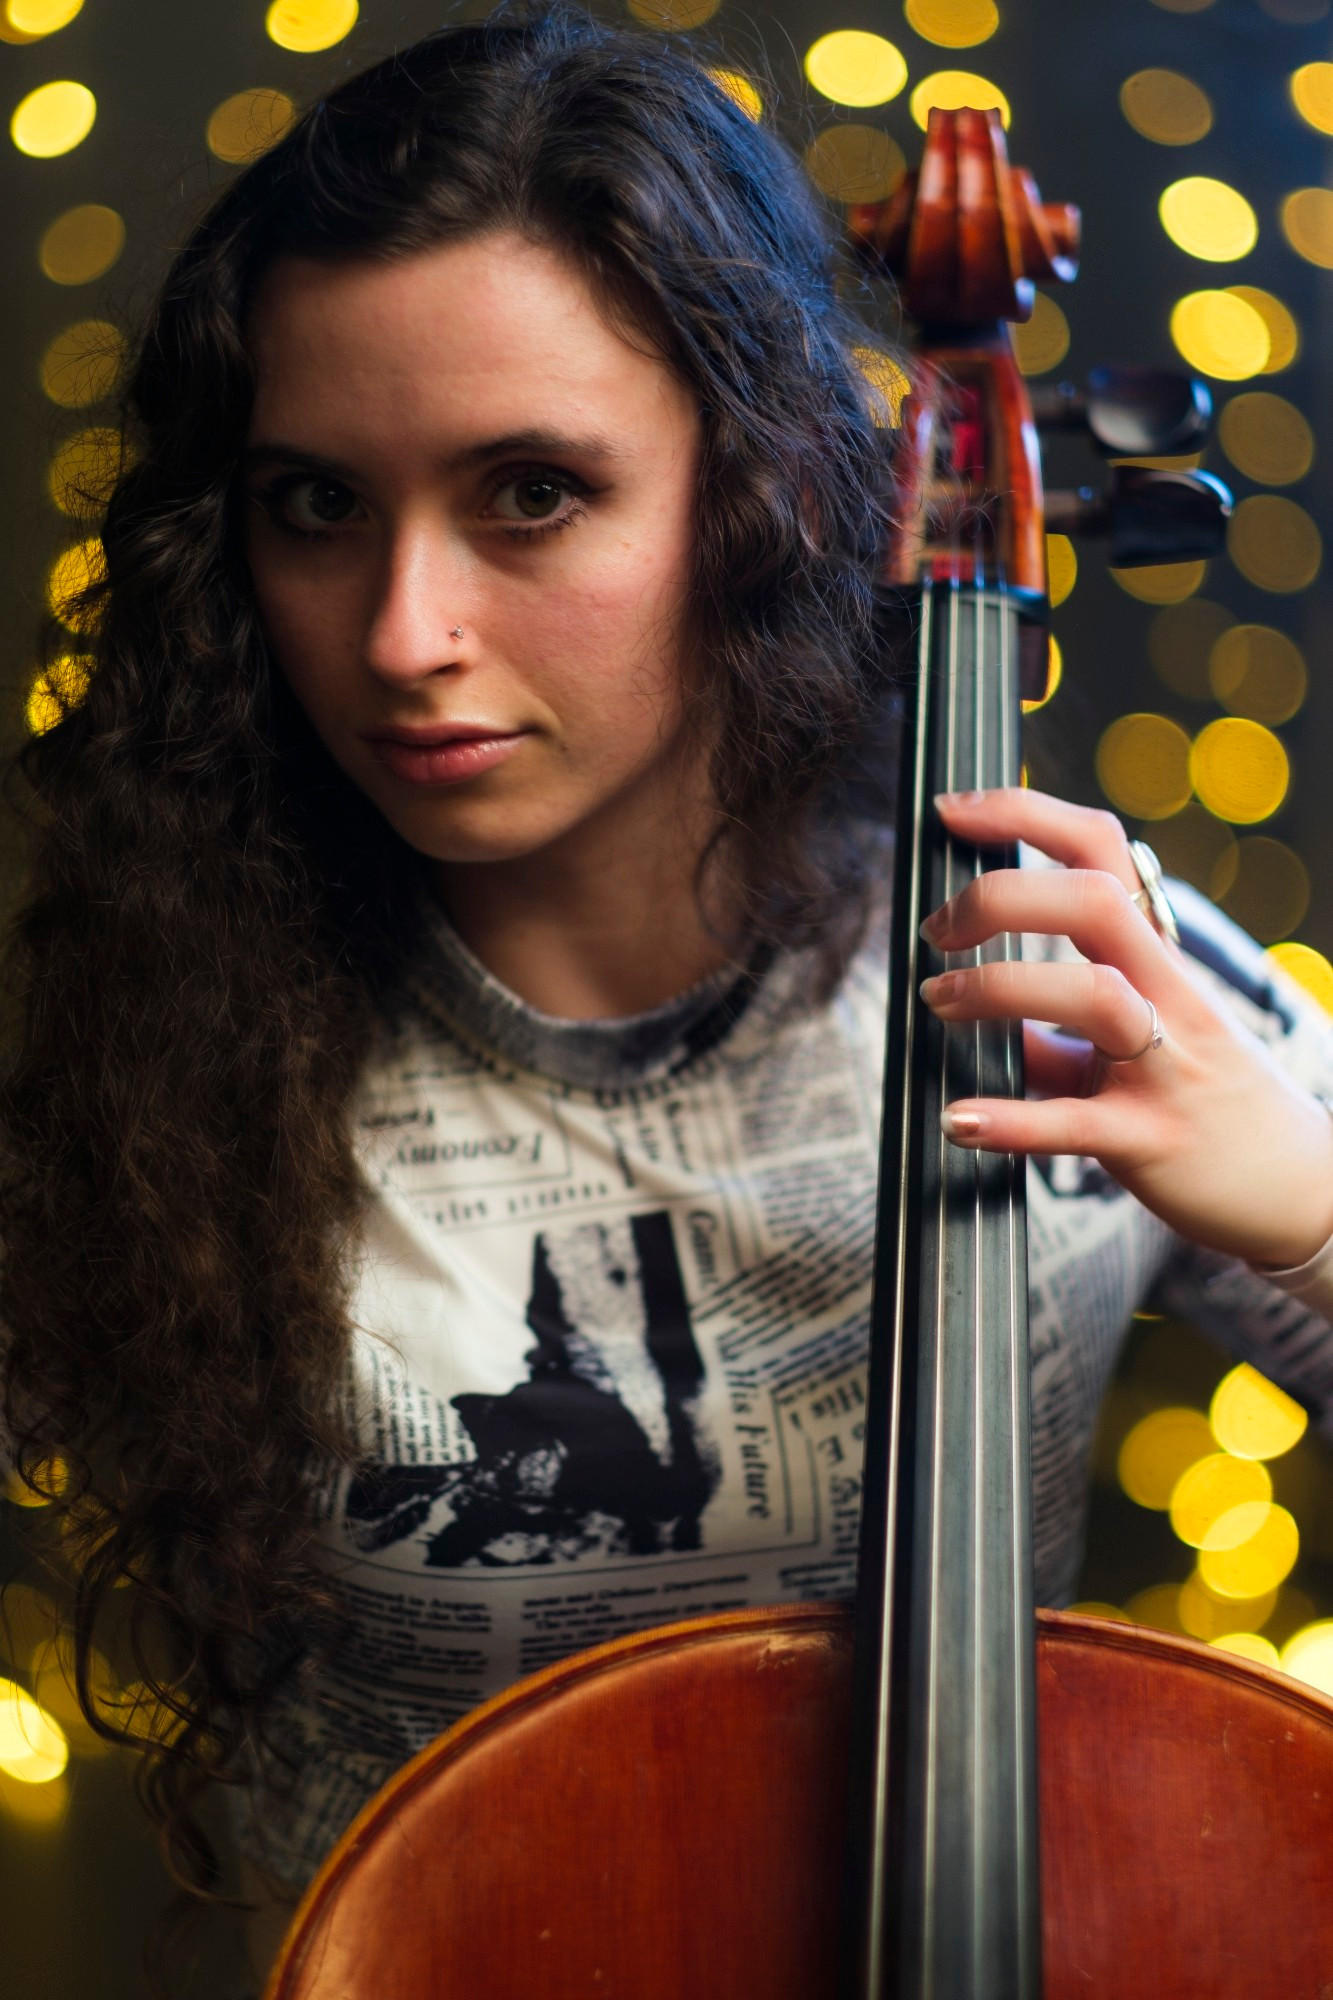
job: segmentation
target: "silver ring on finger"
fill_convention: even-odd
[[[1159,860],[1153,849],[1144,841],[1136,839],[1128,842],[1129,858],[1142,886],[1131,899],[1164,938],[1177,945],[1181,942],[1178,922],[1163,885],[1163,871]]]
[[[1114,1058],[1094,1044],[1095,1053],[1107,1066],[1124,1066],[1138,1060],[1146,1054],[1161,1047],[1164,1040],[1164,1034],[1156,1007],[1147,996],[1140,995],[1149,1010],[1150,1023],[1147,1036],[1140,1047],[1129,1055],[1121,1058]]]

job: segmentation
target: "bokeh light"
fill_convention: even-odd
[[[1314,436],[1308,421],[1292,402],[1269,391],[1248,391],[1232,397],[1222,409],[1218,422],[1218,439],[1233,465],[1251,479],[1263,484],[1284,485],[1301,478],[1309,471],[1314,459]]]
[[[1248,1521],[1243,1510],[1251,1504],[1266,1508],[1272,1497],[1272,1480],[1262,1462],[1236,1458],[1225,1452],[1214,1451],[1190,1466],[1179,1478],[1169,1500],[1169,1515],[1173,1531],[1184,1543],[1202,1550],[1231,1548],[1248,1539],[1263,1516]]]
[[[1204,805],[1218,817],[1234,824],[1251,824],[1271,816],[1283,802],[1289,785],[1289,763],[1283,743],[1266,727],[1247,718],[1227,716],[1208,724],[1197,736],[1188,756],[1193,788]]]
[[[1248,254],[1258,239],[1258,224],[1253,208],[1240,192],[1218,179],[1192,175],[1172,183],[1163,191],[1158,204],[1159,217],[1167,234],[1178,247],[1197,259],[1216,262],[1233,261]]]
[[[1045,293],[1036,291],[1032,314],[1028,322],[1010,323],[1010,332],[1019,369],[1026,376],[1039,375],[1059,365],[1069,350],[1071,336],[1068,320],[1059,305]]]
[[[1142,568],[1110,569],[1109,573],[1122,590],[1139,601],[1155,605],[1176,604],[1193,595],[1200,587],[1206,574],[1206,562],[1200,561],[1156,564]]]
[[[1165,68],[1148,68],[1129,76],[1121,86],[1119,98],[1122,113],[1135,131],[1157,143],[1175,146],[1193,143],[1206,135],[1213,123],[1213,109],[1207,94],[1189,78]]]
[[[1308,673],[1302,652],[1289,637],[1271,626],[1249,623],[1233,626],[1219,635],[1209,654],[1207,664],[1208,685],[1217,700],[1232,713],[1271,725],[1285,722],[1299,710],[1307,693]]]
[[[805,76],[812,86],[831,101],[853,107],[869,107],[887,102],[899,94],[907,81],[908,67],[900,51],[882,36],[858,30],[838,30],[818,38],[807,51],[804,63]]]
[[[359,10],[358,0],[273,0],[265,17],[265,29],[270,39],[283,49],[300,53],[314,53],[330,48],[345,38],[357,22]]]
[[[1283,200],[1280,210],[1281,227],[1290,245],[1304,260],[1322,268],[1333,268],[1333,190],[1308,186],[1292,192]]]
[[[994,0],[905,0],[904,13],[908,23],[922,38],[940,46],[955,48],[976,46],[990,38],[999,26],[999,12]]]
[[[731,98],[751,121],[757,123],[761,120],[763,112],[762,96],[752,81],[740,71],[722,68],[710,68],[707,73],[722,91]]]
[[[1049,601],[1052,607],[1057,607],[1066,601],[1073,591],[1077,579],[1078,567],[1077,556],[1072,539],[1063,534],[1047,534],[1046,549]]]
[[[902,178],[907,164],[902,150],[888,134],[866,125],[851,123],[827,127],[808,145],[804,157],[805,168],[816,185],[831,198],[845,202],[872,202],[888,199]]]
[[[1147,636],[1148,657],[1157,676],[1173,691],[1192,700],[1208,701],[1213,693],[1208,675],[1211,653],[1219,638],[1236,623],[1232,611],[1209,599],[1193,596],[1157,611],[1150,623]]]
[[[1257,308],[1232,289],[1195,291],[1180,298],[1170,312],[1170,337],[1183,358],[1203,374],[1226,380],[1246,379],[1264,371],[1270,359],[1271,343],[1268,324]]]
[[[1210,1642],[1221,1635],[1242,1628],[1258,1631],[1273,1613],[1279,1593],[1273,1588],[1254,1600],[1244,1601],[1219,1597],[1208,1589],[1196,1569],[1180,1588],[1177,1608],[1182,1627],[1189,1635]]]
[[[88,318],[68,326],[49,343],[40,361],[40,378],[43,391],[51,401],[64,408],[81,408],[104,399],[116,388],[127,359],[127,343],[121,330],[109,321]]]
[[[1218,1650],[1231,1653],[1252,1663],[1275,1667],[1279,1664],[1278,1650],[1271,1641],[1256,1633],[1249,1631],[1236,1631],[1213,1639],[1208,1642]]]
[[[1096,750],[1096,774],[1103,791],[1117,809],[1139,819],[1158,820],[1179,811],[1190,796],[1190,738],[1178,724],[1160,714],[1139,712],[1120,717],[1103,732]]]
[[[1217,1448],[1207,1416],[1195,1409],[1181,1406],[1160,1408],[1143,1417],[1129,1430],[1118,1451],[1117,1472],[1122,1488],[1133,1502],[1146,1509],[1164,1512],[1170,1507],[1172,1493],[1183,1474]]]
[[[210,115],[206,127],[206,143],[214,156],[228,163],[243,163],[257,158],[281,137],[295,119],[296,107],[291,97],[279,90],[261,87],[237,92],[221,102]]]
[[[853,356],[873,393],[872,414],[877,426],[891,428],[896,427],[900,418],[902,402],[910,392],[910,381],[896,360],[885,351],[869,346],[858,346],[852,349]]]
[[[1287,306],[1273,294],[1261,288],[1240,284],[1225,288],[1227,292],[1255,310],[1263,322],[1269,337],[1269,356],[1259,372],[1265,374],[1279,372],[1289,366],[1299,353],[1300,337],[1297,322]]]
[[[1308,1417],[1301,1405],[1247,1362],[1228,1371],[1215,1390],[1208,1413],[1213,1433],[1222,1449],[1240,1459],[1266,1460],[1283,1455],[1297,1443],[1308,1427]]]
[[[101,277],[116,263],[125,245],[125,224],[116,210],[102,204],[92,203],[72,207],[50,224],[39,241],[38,262],[46,278],[65,286],[81,285]]]
[[[46,1595],[32,1586],[10,1580],[0,1592],[0,1656],[15,1670],[26,1673],[39,1649],[56,1637],[60,1627],[59,1614],[53,1601]]]
[[[1199,1573],[1208,1587],[1220,1596],[1251,1599],[1285,1581],[1299,1556],[1300,1538],[1296,1522],[1288,1510],[1276,1504],[1244,1503],[1234,1511],[1245,1518],[1238,1526],[1248,1529],[1253,1521],[1255,1530],[1230,1546],[1201,1549],[1198,1560]],[[1225,1536],[1240,1530],[1228,1524],[1225,1515],[1215,1526],[1213,1532]]]
[[[1007,130],[1012,119],[1009,103],[1003,92],[987,79],[967,71],[947,70],[936,72],[922,80],[912,91],[909,101],[911,117],[922,130],[927,129],[930,111],[934,108],[949,110],[968,108],[979,110],[996,109],[1000,114],[1002,126]]]
[[[1185,1632],[1180,1616],[1180,1585],[1173,1583],[1151,1585],[1128,1598],[1126,1610],[1133,1623],[1179,1634]]]
[[[1306,589],[1318,573],[1322,560],[1322,539],[1313,518],[1296,503],[1282,496],[1264,494],[1247,497],[1236,506],[1227,527],[1227,550],[1242,575],[1260,588],[1280,595]]]
[[[85,0],[6,0],[0,11],[0,39],[20,44],[39,40],[69,25],[81,12]]]
[[[72,544],[57,556],[48,573],[46,594],[49,609],[71,631],[84,634],[94,629],[94,614],[76,604],[79,594],[105,578],[105,558],[100,538],[92,537]]]
[[[1238,870],[1239,845],[1230,827],[1192,800],[1170,818],[1152,824],[1151,842],[1167,875],[1181,878],[1216,900],[1223,898],[1233,884]]]
[[[44,1784],[60,1776],[68,1761],[68,1745],[63,1731],[28,1692],[12,1680],[0,1678],[0,1770],[23,1784]]]
[[[1229,881],[1218,895],[1228,915],[1257,940],[1266,944],[1286,938],[1299,927],[1309,908],[1311,891],[1310,876],[1299,856],[1287,844],[1266,836],[1254,836],[1239,841]]]
[[[56,80],[38,87],[23,98],[15,109],[10,122],[11,139],[20,152],[36,158],[51,158],[70,152],[87,137],[95,122],[97,106],[94,94],[83,84],[69,80]]]
[[[31,734],[38,735],[57,725],[68,711],[78,705],[87,693],[92,663],[83,656],[68,654],[57,657],[35,680],[25,702],[25,721]]]
[[[1266,955],[1288,977],[1319,1002],[1329,1014],[1333,1014],[1333,966],[1326,956],[1312,947],[1297,941],[1287,941],[1271,946]]]
[[[1051,700],[1059,688],[1063,678],[1063,655],[1061,647],[1053,634],[1048,634],[1047,646],[1048,650],[1046,687],[1040,698],[1021,701],[1021,707],[1024,713],[1030,713],[1042,708]]]
[[[122,441],[120,432],[113,427],[95,426],[75,433],[59,446],[48,469],[47,483],[49,494],[61,512],[76,518],[95,516],[104,508],[122,467]]]
[[[1281,1650],[1279,1660],[1281,1670],[1329,1695],[1333,1695],[1333,1620],[1320,1620],[1308,1625],[1292,1636]]]
[[[1303,119],[1317,130],[1325,134],[1333,134],[1333,62],[1315,61],[1298,68],[1288,81],[1292,102]]]

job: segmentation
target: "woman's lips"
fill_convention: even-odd
[[[383,738],[370,740],[371,751],[395,775],[410,783],[429,785],[451,784],[469,778],[502,762],[520,745],[526,732],[508,734],[460,737],[431,745],[413,746]]]

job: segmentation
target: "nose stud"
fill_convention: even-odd
[[[458,638],[464,637],[464,628],[460,626],[451,627],[451,636]]]

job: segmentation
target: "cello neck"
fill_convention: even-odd
[[[939,1111],[955,1097],[1022,1094],[1022,1031],[1003,1021],[944,1027],[919,1000],[918,983],[942,962],[918,936],[921,919],[985,868],[1012,864],[1012,854],[973,851],[947,839],[931,801],[936,794],[1019,782],[1019,610],[1004,590],[955,581],[921,589],[915,703],[903,733],[886,1076],[857,1616],[852,1822],[841,2000],[1038,2000],[1041,1985],[1035,1746],[1035,1641],[1031,1559],[1026,1232],[1022,1162],[950,1146],[940,1130]],[[1001,938],[947,962],[954,966],[1017,954],[1017,939]]]

